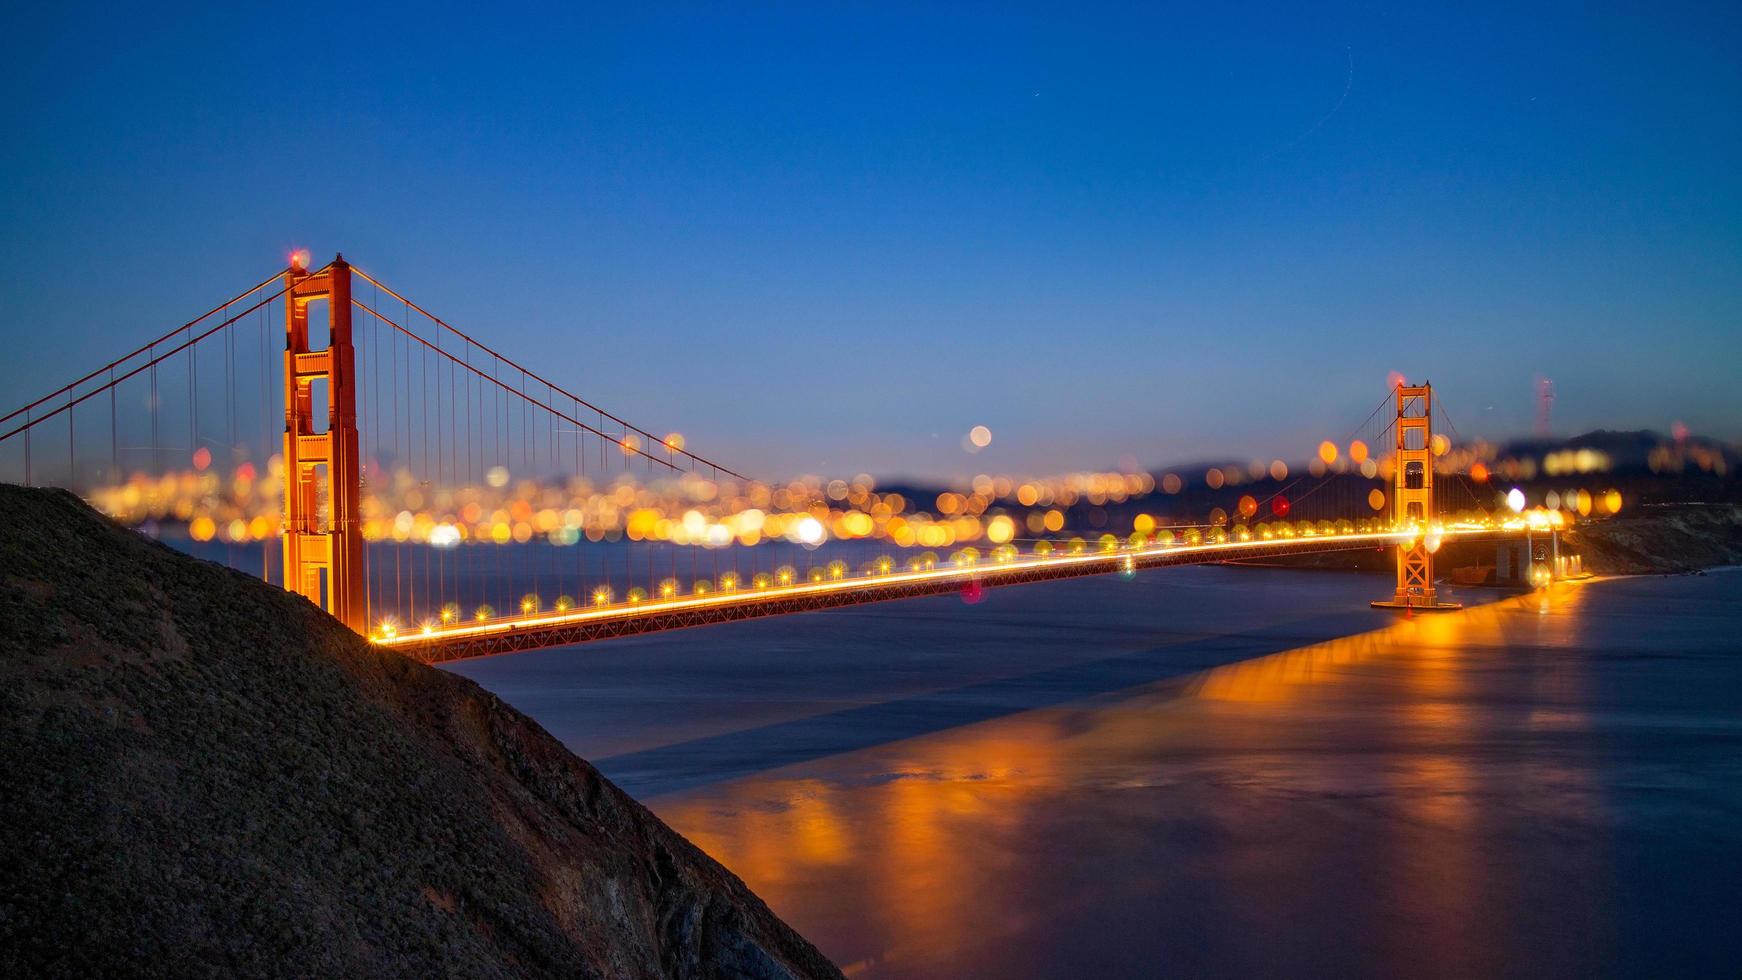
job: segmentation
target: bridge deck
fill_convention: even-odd
[[[989,588],[1181,565],[1376,548],[1411,540],[1410,531],[1316,536],[1218,544],[1172,546],[1072,555],[1028,556],[1005,562],[948,567],[658,600],[436,628],[430,633],[409,633],[374,641],[426,662],[440,662],[580,643],[608,638],[883,601],[951,593],[967,588]],[[1445,538],[1495,533],[1446,531]]]

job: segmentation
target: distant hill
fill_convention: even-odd
[[[1499,456],[1541,457],[1553,452],[1568,450],[1588,449],[1607,454],[1616,467],[1644,467],[1652,450],[1671,441],[1665,436],[1652,430],[1595,430],[1569,437],[1527,437],[1510,440],[1499,447]],[[1722,450],[1720,445],[1695,437],[1689,442]]]
[[[1646,451],[1668,440],[1667,436],[1650,429],[1626,430],[1599,429],[1572,436],[1534,436],[1513,438],[1502,445],[1502,451],[1519,453],[1534,452],[1538,453],[1568,448],[1584,447],[1613,452]]]
[[[527,718],[471,682],[375,649],[303,600],[237,572],[187,557],[109,523],[68,493],[0,486],[0,942],[0,976],[380,976],[777,977],[840,976],[838,971],[726,870],[674,832]]]

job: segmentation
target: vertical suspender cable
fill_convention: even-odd
[[[398,475],[404,464],[401,447],[402,433],[398,387],[399,365],[398,347],[399,339],[397,333],[389,333],[390,359],[389,370],[392,382],[391,389],[394,436],[394,470],[386,482],[393,492],[397,491]],[[395,612],[403,610],[403,587],[401,563],[401,550],[396,532],[392,535],[395,575]],[[393,531],[397,532],[397,514]]]
[[[272,389],[268,387],[267,357],[269,344],[267,307],[262,307],[259,318],[260,328],[259,355],[261,411],[264,441],[260,467],[256,471],[256,480],[263,480],[267,477],[268,462],[272,454],[272,431],[270,406],[272,402]],[[270,558],[273,544],[267,535],[261,538],[262,548],[262,580],[271,583]]]
[[[197,384],[197,345],[192,343],[193,337],[190,324],[188,331],[190,345],[187,350],[189,365],[188,371],[190,404],[190,439],[188,451],[191,455],[199,450],[199,440],[197,428],[197,411],[198,407]]]
[[[373,395],[370,399],[374,417],[372,427],[374,432],[373,457],[378,483],[386,484],[383,459],[385,455],[380,403],[383,392],[381,377],[379,342],[381,327],[379,320],[371,318],[373,327],[371,338],[373,352],[370,357],[371,367],[374,377]],[[375,570],[376,598],[374,605],[378,607],[385,604],[384,576],[385,570],[383,561]],[[382,508],[385,504],[384,487],[376,486],[374,493],[378,512],[385,514]],[[385,534],[377,534],[377,552],[385,545]],[[379,290],[377,288],[372,298],[372,305],[378,305]]]
[[[155,345],[152,345],[148,354],[151,364],[149,371],[149,401],[151,413],[151,467],[154,472],[160,467],[161,461],[158,416],[158,394]],[[27,452],[29,444],[27,440]]]
[[[123,482],[119,461],[118,444],[118,420],[117,399],[114,380],[114,370],[112,366],[108,371],[109,379],[109,391],[111,406],[111,465],[110,482],[118,485]]]

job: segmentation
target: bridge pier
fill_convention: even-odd
[[[1581,555],[1563,549],[1558,532],[1550,528],[1546,535],[1529,533],[1522,539],[1501,541],[1496,545],[1496,583],[1538,587],[1552,582],[1586,577],[1590,574],[1583,569]]]

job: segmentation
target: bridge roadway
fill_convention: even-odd
[[[1193,545],[1157,545],[1139,549],[1066,555],[1024,556],[1007,561],[860,576],[849,578],[628,603],[446,626],[371,640],[421,661],[433,663],[581,643],[600,639],[876,602],[958,592],[967,588],[990,588],[1171,566],[1379,548],[1412,540],[1416,532],[1402,530]],[[1443,530],[1441,539],[1487,537],[1505,533],[1499,528],[1471,528]]]

